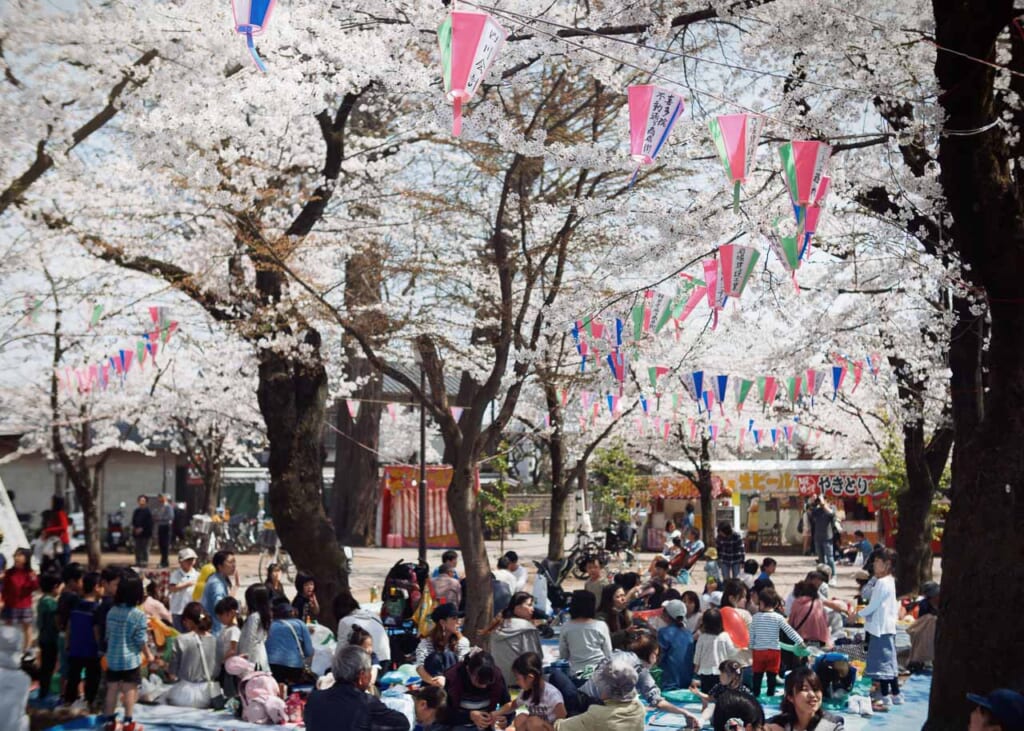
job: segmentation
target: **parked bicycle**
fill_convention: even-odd
[[[278,535],[274,529],[272,521],[265,521],[263,529],[259,532],[258,541],[260,549],[260,555],[258,567],[258,572],[261,579],[266,577],[268,567],[272,564],[276,564],[280,567],[283,577],[293,582],[295,578],[295,567],[288,553],[282,547]]]
[[[564,580],[566,574],[571,573],[577,579],[583,580],[587,578],[586,564],[592,557],[596,557],[600,562],[602,566],[608,566],[611,557],[607,550],[592,538],[591,534],[577,530],[575,543],[569,549],[566,556],[566,562],[560,571],[559,584]]]

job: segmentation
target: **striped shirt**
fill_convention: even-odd
[[[125,671],[141,667],[141,652],[145,646],[147,638],[147,617],[139,608],[116,604],[108,613],[106,619],[107,660],[109,669],[115,671]]]
[[[754,613],[749,630],[750,650],[780,650],[780,630],[797,645],[803,645],[803,639],[781,614],[773,611]]]

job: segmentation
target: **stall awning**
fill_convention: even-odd
[[[647,485],[648,492],[652,498],[669,499],[699,499],[699,493],[695,484],[687,477],[680,475],[650,476]],[[722,479],[716,476],[712,476],[712,498],[731,496],[732,492],[728,486],[724,485]]]

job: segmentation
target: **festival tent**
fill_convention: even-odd
[[[20,547],[28,547],[29,543],[17,515],[13,505],[10,500],[2,480],[0,478],[0,531],[2,531],[3,537],[0,543],[0,551],[6,560],[8,566],[11,565],[14,551]]]

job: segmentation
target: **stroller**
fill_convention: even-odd
[[[547,586],[547,596],[551,606],[552,614],[556,616],[568,606],[570,594],[562,588],[561,582],[565,577],[563,570],[565,561],[551,561],[547,559],[541,561],[532,561],[537,569],[537,574],[545,579]]]
[[[420,636],[412,616],[421,599],[430,568],[425,565],[400,560],[387,572],[382,593],[381,619],[387,631],[393,664],[400,665],[410,661],[419,642]]]

